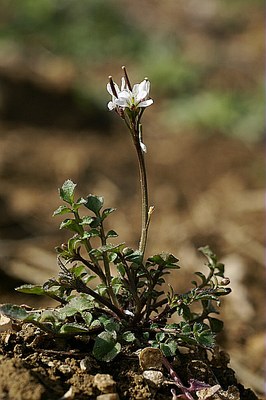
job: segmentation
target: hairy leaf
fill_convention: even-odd
[[[74,191],[76,186],[77,185],[70,180],[68,180],[64,182],[63,186],[59,190],[60,197],[66,202],[71,205],[73,204],[74,200]]]
[[[117,356],[121,350],[121,344],[117,341],[116,336],[109,332],[105,331],[103,332],[102,332],[96,337],[93,349],[93,356],[100,361],[104,361],[109,362]]]
[[[86,203],[84,203],[85,207],[92,211],[93,212],[98,216],[100,211],[102,207],[104,202],[104,198],[99,196],[91,195],[89,195],[86,200]]]

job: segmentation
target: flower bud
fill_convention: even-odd
[[[226,285],[230,284],[230,279],[228,277],[224,277],[221,281],[220,285],[221,284],[223,286],[228,286]]]

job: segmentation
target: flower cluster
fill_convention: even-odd
[[[142,133],[140,121],[145,108],[153,104],[153,100],[149,97],[150,87],[150,82],[146,77],[143,81],[132,86],[128,77],[127,72],[125,67],[122,67],[124,74],[121,80],[121,88],[114,82],[111,76],[109,76],[109,82],[107,85],[107,90],[111,97],[111,101],[109,101],[107,106],[110,111],[115,110],[125,121],[133,136],[134,137],[138,138],[140,146],[143,152],[146,152],[146,147],[142,141]]]
[[[123,109],[127,108],[133,111],[139,108],[144,108],[149,106],[153,104],[153,100],[149,98],[150,84],[149,80],[146,77],[140,84],[134,84],[132,87],[128,78],[125,67],[123,67],[125,75],[121,80],[121,88],[113,81],[111,75],[109,78],[109,82],[107,85],[107,90],[113,99],[108,103],[109,110],[113,110],[119,108]]]

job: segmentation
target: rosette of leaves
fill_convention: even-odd
[[[7,304],[0,306],[0,312],[16,320],[34,324],[51,335],[88,335],[92,339],[94,356],[99,360],[110,361],[128,345],[139,347],[153,346],[160,348],[165,356],[174,356],[179,346],[211,348],[215,345],[215,336],[222,328],[222,321],[212,316],[217,314],[220,298],[231,291],[224,286],[228,283],[224,276],[224,267],[208,247],[199,249],[207,259],[208,273],[195,272],[200,281],[193,280],[192,289],[182,294],[176,294],[170,286],[168,295],[164,292],[165,276],[175,269],[179,269],[178,259],[171,254],[165,253],[157,254],[144,260],[140,251],[126,247],[124,243],[114,244],[109,241],[118,236],[114,230],[105,230],[105,221],[116,209],[104,207],[103,197],[91,195],[75,200],[75,185],[71,180],[67,180],[59,191],[60,196],[64,203],[53,214],[67,217],[60,224],[60,229],[66,229],[73,234],[67,242],[57,248],[60,271],[57,277],[50,279],[42,285],[23,285],[16,289],[24,293],[49,296],[59,303],[57,307],[44,310],[27,310],[21,306]],[[168,318],[177,316],[178,323],[168,324]]]

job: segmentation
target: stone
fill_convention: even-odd
[[[117,393],[107,393],[109,394],[104,394],[97,396],[96,400],[119,400],[119,397]]]
[[[160,349],[149,347],[142,349],[139,355],[139,360],[140,366],[144,371],[150,369],[159,370],[163,367],[162,366],[163,355]]]
[[[109,394],[114,392],[116,386],[116,382],[113,379],[111,375],[107,374],[96,374],[94,377],[93,385],[97,387],[102,393],[106,394],[108,393]]]
[[[161,371],[153,370],[145,370],[143,373],[143,377],[144,377],[148,384],[154,387],[159,388],[162,384],[164,381],[164,377],[162,372]]]

